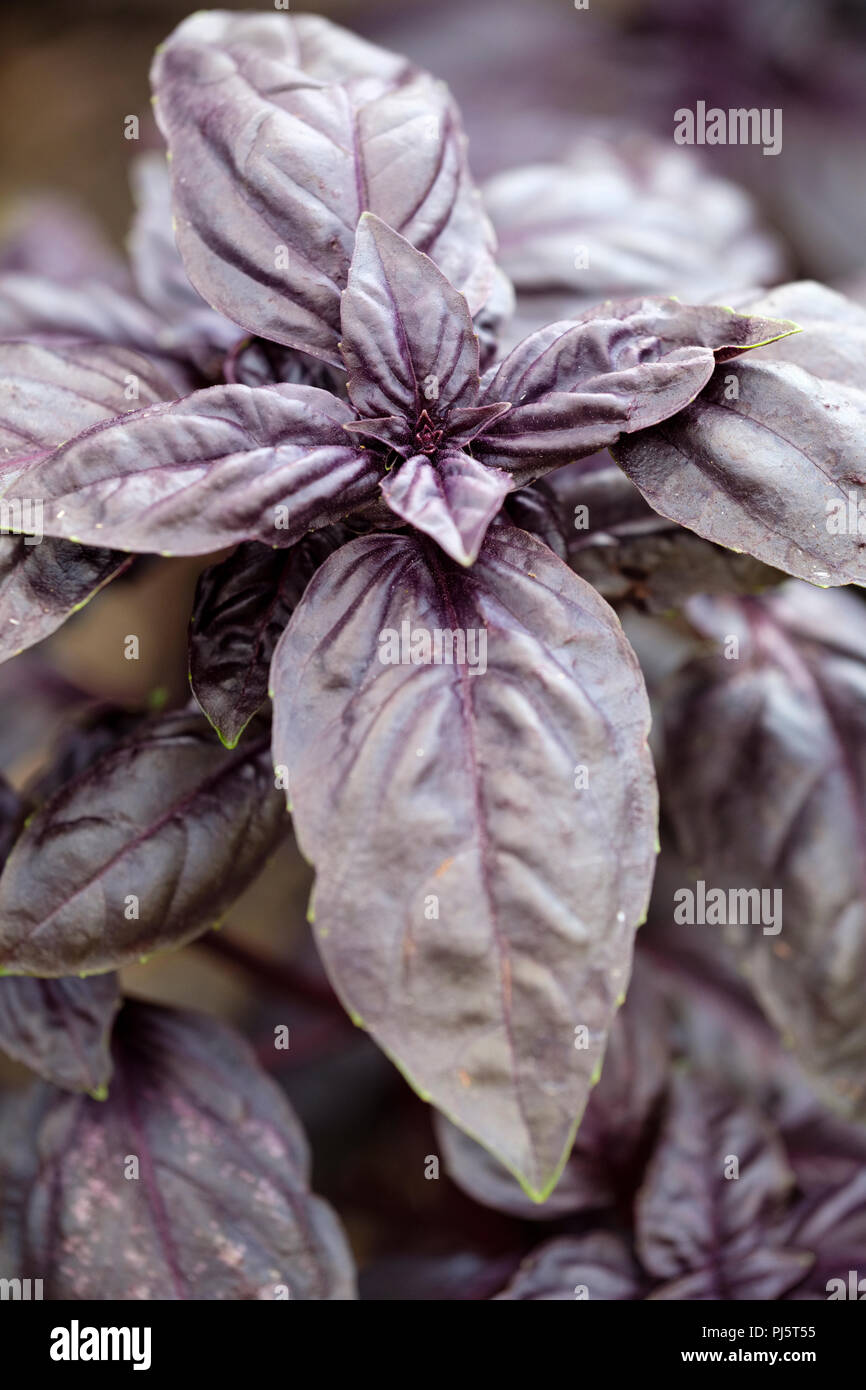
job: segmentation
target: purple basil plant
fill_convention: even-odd
[[[861,876],[866,623],[855,599],[818,589],[866,582],[866,550],[854,495],[866,482],[866,311],[811,281],[764,288],[780,261],[769,240],[743,226],[742,203],[690,171],[674,194],[653,142],[630,147],[659,185],[649,214],[629,186],[604,213],[593,304],[556,248],[581,236],[578,209],[612,150],[594,144],[591,160],[497,175],[485,203],[471,176],[459,112],[445,85],[402,58],[311,15],[202,12],[183,22],[158,49],[152,72],[155,116],[169,153],[137,162],[130,279],[55,280],[13,265],[0,274],[0,648],[10,658],[41,641],[141,556],[212,557],[199,578],[189,632],[190,705],[164,713],[92,712],[69,733],[61,759],[24,792],[3,784],[0,900],[0,1044],[46,1080],[16,1111],[17,1146],[3,1157],[15,1216],[1,1249],[4,1271],[45,1276],[52,1298],[245,1297],[354,1298],[347,1240],[330,1206],[310,1193],[307,1143],[285,1098],[232,1030],[199,1014],[121,999],[117,971],[208,933],[292,831],[315,873],[311,932],[340,1004],[436,1112],[439,1143],[455,1181],[476,1200],[522,1223],[559,1222],[547,1240],[449,1277],[456,1297],[561,1298],[586,1285],[602,1298],[817,1297],[849,1249],[829,1193],[862,1217],[862,1143],[845,1125],[866,1115],[862,1075],[866,899]],[[748,1060],[719,1092],[707,1080],[706,1022],[694,1000],[669,1033],[670,982],[692,949],[648,921],[646,960],[630,993],[635,931],[647,918],[660,843],[649,695],[664,707],[657,744],[667,855],[670,873],[785,887],[793,941],[749,931],[732,946],[751,983],[731,985],[767,1074],[773,1023],[846,1114],[827,1130],[794,1083],[743,1099]],[[111,1193],[105,1155],[146,1146],[168,1220],[181,1228],[170,1259],[155,1228],[127,1269],[115,1269],[115,1230],[90,1218]],[[627,598],[650,625],[671,608],[690,657],[672,694],[611,606]],[[662,187],[693,217],[690,268],[680,242],[638,271],[618,240],[624,217],[657,239]],[[834,898],[801,904],[812,843],[841,802],[851,809]],[[715,1187],[718,1153],[758,1153],[752,1215]],[[230,1194],[239,1216],[230,1260],[211,1219]],[[727,285],[717,257],[735,234],[749,242]],[[128,1241],[141,1216],[132,1189],[118,1218]],[[667,1075],[674,1056],[701,1053],[698,1074]],[[574,1215],[615,1208],[619,1219],[574,1226]],[[669,1208],[678,1183],[702,1222]],[[737,664],[717,654],[733,634],[744,648]],[[670,295],[681,269],[695,302]],[[210,1175],[194,1188],[184,1175],[198,1162]]]

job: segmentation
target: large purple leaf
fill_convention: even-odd
[[[199,580],[190,630],[190,679],[194,696],[226,746],[233,749],[250,720],[267,699],[269,670],[274,648],[315,569],[348,535],[343,528],[330,528],[310,534],[284,552],[253,543],[240,546],[229,558],[203,572]]]
[[[44,532],[96,545],[108,536],[118,549],[169,554],[204,554],[247,539],[285,548],[307,531],[334,520],[377,495],[379,470],[367,452],[353,447],[342,425],[354,417],[349,407],[325,390],[286,384],[257,388],[235,385],[211,387],[171,404],[158,406],[90,430],[19,476],[7,494],[10,499],[33,496],[44,499]]]
[[[340,998],[419,1090],[514,1172],[534,1200],[544,1200],[559,1177],[629,974],[633,927],[643,916],[654,863],[655,790],[646,743],[649,710],[635,660],[607,606],[536,539],[500,522],[489,533],[475,567],[467,573],[418,537],[380,534],[357,539],[329,558],[314,577],[273,657],[274,762],[286,767],[299,844],[317,867],[316,938]],[[586,1026],[586,1048],[574,1041],[579,1026]],[[528,815],[532,805],[545,808],[540,820]]]
[[[46,638],[83,606],[103,587],[130,564],[129,558],[111,551],[78,545],[66,541],[44,538],[35,546],[20,536],[1,536],[0,541],[0,662]]]
[[[555,323],[527,337],[499,366],[491,368],[483,379],[482,402],[510,401],[513,409],[498,419],[476,442],[479,458],[512,472],[516,486],[614,443],[622,433],[632,434],[681,411],[709,382],[716,364],[796,330],[795,325],[765,317],[746,317],[723,308],[683,305],[677,301],[647,299],[604,305],[575,319]]]
[[[805,1066],[822,1080],[833,1102],[866,1117],[866,1017],[864,1013],[866,970],[866,757],[866,625],[862,604],[849,595],[790,585],[776,598],[725,605],[706,601],[693,615],[710,634],[739,638],[739,660],[713,656],[689,664],[669,693],[665,714],[667,813],[680,851],[697,876],[712,886],[767,890],[779,894],[778,926],[769,932],[747,922],[726,929],[760,1002]]]
[[[15,845],[0,878],[0,964],[7,973],[49,976],[101,972],[184,943],[213,924],[262,868],[287,826],[281,798],[274,786],[266,728],[233,754],[221,748],[202,715],[176,714],[153,720],[100,758],[38,809]]]
[[[781,1217],[794,1183],[781,1142],[760,1113],[726,1095],[716,1084],[681,1075],[674,1079],[668,1113],[637,1204],[637,1249],[645,1269],[662,1282],[650,1296],[655,1299],[680,1300],[778,1299],[803,1278],[813,1261],[807,1250],[789,1248],[783,1243]]]
[[[495,1296],[497,1301],[572,1301],[576,1300],[631,1301],[642,1299],[646,1281],[625,1240],[613,1233],[602,1231],[578,1237],[559,1236],[542,1244],[524,1261],[503,1292]]]
[[[111,1072],[109,1044],[112,1023],[120,1002],[117,975],[110,973],[86,979],[75,978],[41,979],[22,977],[0,978],[0,1048],[57,1086],[75,1091],[85,1091],[98,1096],[104,1094]]]
[[[303,1131],[279,1088],[259,1070],[249,1047],[222,1023],[199,1014],[128,1002],[117,1020],[114,1042],[114,1075],[107,1101],[48,1093],[39,1098],[35,1140],[19,1158],[4,1189],[5,1221],[18,1231],[17,1251],[3,1259],[3,1277],[42,1278],[47,1300],[347,1300],[355,1297],[351,1259],[345,1237],[331,1209],[309,1191],[309,1158]]]
[[[405,416],[412,426],[425,410],[443,415],[452,409],[474,405],[479,387],[479,346],[465,297],[453,288],[435,264],[378,218],[368,213],[360,218],[346,292],[343,296],[341,350],[349,375],[346,389],[361,417]]]
[[[249,330],[338,364],[340,291],[345,287],[357,221],[363,211],[372,211],[434,259],[449,279],[467,295],[473,313],[482,307],[493,281],[492,232],[468,172],[459,115],[446,88],[398,57],[363,43],[317,16],[215,14],[192,15],[160,47],[152,72],[157,118],[170,146],[178,247],[192,283],[210,304]]]
[[[753,306],[748,312],[792,317],[804,331],[732,367],[719,367],[697,400],[677,417],[638,437],[620,441],[613,451],[617,461],[656,510],[713,541],[750,554],[793,575],[824,586],[866,581],[866,507],[862,506],[866,477],[862,443],[866,421],[866,311],[820,285],[806,283],[783,286]]]

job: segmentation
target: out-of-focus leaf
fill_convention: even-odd
[[[782,1144],[760,1113],[726,1095],[717,1084],[682,1075],[674,1078],[667,1117],[636,1206],[637,1248],[642,1264],[655,1278],[665,1281],[649,1296],[663,1300],[777,1299],[802,1280],[812,1263],[812,1255],[801,1247],[791,1248],[783,1241],[781,1218],[794,1183]]]
[[[139,157],[132,166],[131,179],[136,208],[128,239],[133,274],[142,300],[167,323],[173,325],[191,342],[200,341],[226,350],[242,336],[238,326],[212,310],[190,284],[176,245],[172,228],[171,188],[167,162],[163,154],[149,152]]]
[[[194,696],[227,747],[234,747],[250,720],[267,699],[269,667],[275,646],[316,567],[349,535],[341,528],[334,527],[310,534],[287,550],[279,551],[254,543],[243,545],[224,561],[204,571],[199,580],[190,630],[190,678]]]
[[[465,292],[473,313],[482,307],[493,282],[492,231],[469,175],[459,115],[446,88],[399,57],[364,43],[317,16],[245,15],[211,11],[187,18],[158,51],[152,74],[158,120],[170,147],[178,247],[191,281],[210,304],[249,330],[338,364],[340,290],[344,289],[358,220],[364,209],[374,212],[436,261],[452,283]]]
[[[0,775],[0,869],[5,862],[17,836],[27,812],[26,802],[4,776]]]
[[[0,978],[0,1048],[57,1086],[74,1091],[103,1092],[111,1074],[109,1042],[112,1023],[120,1002],[117,976],[111,973],[85,979],[74,978],[42,979],[22,977]]]
[[[504,1291],[496,1296],[496,1301],[572,1301],[576,1299],[630,1301],[642,1298],[644,1281],[639,1267],[622,1238],[608,1231],[577,1237],[561,1236],[545,1242],[525,1260]]]
[[[170,354],[175,343],[172,330],[135,297],[97,280],[62,285],[43,276],[10,272],[0,275],[0,340],[48,335],[118,345],[144,352],[162,351]]]
[[[714,293],[775,283],[784,277],[785,261],[781,246],[758,224],[750,197],[733,184],[710,174],[688,151],[646,135],[592,132],[576,143],[561,163],[536,164],[510,170],[493,177],[482,190],[499,242],[499,262],[518,290],[519,322],[525,333],[608,300],[644,294],[675,295],[687,302],[706,300]]]
[[[274,757],[286,769],[300,847],[317,866],[316,937],[335,987],[348,1008],[401,1067],[418,1091],[499,1157],[537,1201],[552,1191],[569,1151],[617,1005],[627,986],[633,926],[643,917],[654,860],[655,793],[646,744],[648,715],[645,694],[633,656],[607,606],[533,536],[497,523],[468,573],[414,536],[372,535],[343,546],[315,575],[275,652],[271,680],[275,712]],[[404,655],[393,646],[421,631],[421,642]],[[532,804],[546,807],[537,825],[525,814]],[[586,1049],[574,1044],[580,1026],[586,1027]],[[435,630],[440,632],[439,662],[432,660]]]
[[[788,1297],[797,1300],[825,1300],[830,1297],[863,1300],[865,1290],[859,1281],[864,1278],[863,1255],[866,1248],[866,1172],[861,1170],[844,1183],[829,1185],[803,1202],[791,1222],[791,1242],[814,1252],[815,1261],[806,1278]],[[853,1290],[850,1271],[854,1271]]]
[[[866,581],[866,478],[862,442],[866,425],[866,311],[828,289],[808,282],[781,287],[750,308],[749,313],[790,316],[804,331],[731,367],[721,365],[693,405],[652,430],[619,442],[611,452],[656,511],[733,550],[744,550],[766,563],[823,586]]]
[[[176,402],[143,410],[128,418],[89,431],[18,477],[6,494],[10,500],[33,496],[44,499],[44,532],[97,545],[106,536],[118,549],[167,554],[205,554],[240,541],[257,539],[269,545],[290,546],[308,530],[332,522],[378,493],[379,469],[368,453],[353,446],[342,425],[354,417],[348,406],[329,393],[315,388],[288,384],[257,388],[235,385],[208,388]]]
[[[0,536],[0,661],[13,656],[47,637],[83,606],[103,587],[129,565],[129,558],[108,550],[77,545],[67,541],[44,538],[34,546],[21,536]]]
[[[683,305],[676,300],[629,300],[596,308],[577,319],[553,323],[528,337],[499,365],[489,369],[482,381],[481,403],[508,401],[513,407],[478,438],[477,455],[485,462],[511,471],[516,486],[612,444],[624,433],[639,431],[684,409],[711,379],[715,365],[796,330],[795,325],[766,317],[746,317],[723,308]]]
[[[5,209],[0,231],[0,273],[14,272],[41,276],[60,284],[75,284],[85,280],[99,279],[123,289],[128,283],[128,273],[116,251],[108,244],[99,225],[73,200],[54,194],[37,194],[19,200],[9,210]]]
[[[757,593],[782,581],[785,576],[749,555],[737,554],[716,546],[687,530],[662,524],[644,534],[615,539],[611,537],[587,538],[587,544],[576,548],[571,557],[572,567],[610,602],[631,601],[652,614],[678,608],[695,594],[742,594]]]
[[[20,1173],[4,1195],[8,1215],[19,1231],[18,1265],[2,1268],[3,1276],[42,1278],[45,1298],[56,1300],[252,1300],[256,1299],[343,1300],[354,1298],[354,1280],[347,1242],[330,1207],[310,1193],[308,1148],[299,1124],[280,1090],[257,1068],[249,1047],[224,1025],[203,1015],[128,1002],[118,1018],[114,1038],[114,1077],[106,1102],[56,1094],[43,1103],[29,1181]]]
[[[767,934],[762,925],[738,924],[697,929],[723,931],[734,944],[759,1000],[807,1069],[821,1079],[835,1103],[862,1117],[866,1112],[866,1024],[863,981],[866,976],[866,882],[864,878],[864,798],[866,794],[866,630],[862,605],[849,594],[823,593],[794,584],[772,598],[725,604],[707,601],[692,613],[708,631],[715,625],[721,641],[729,634],[739,641],[739,660],[711,657],[689,664],[670,693],[665,712],[666,807],[679,849],[691,869],[709,885],[779,893],[779,911]]]
[[[221,748],[202,715],[176,714],[153,720],[109,751],[37,810],[13,849],[0,878],[0,964],[9,973],[48,976],[102,972],[166,948],[179,946],[213,924],[260,870],[287,827],[281,799],[274,786],[266,729],[233,754]]]
[[[173,399],[185,389],[184,378],[166,363],[167,373],[144,356],[129,349],[100,343],[64,341],[55,337],[38,342],[16,341],[0,342],[0,477],[5,480],[87,429],[136,409]]]

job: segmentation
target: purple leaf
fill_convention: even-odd
[[[0,1048],[55,1085],[69,1090],[102,1093],[107,1086],[111,1072],[109,1045],[112,1024],[120,1002],[117,975],[105,974],[86,979],[73,978],[41,979],[22,977],[0,978]]]
[[[748,318],[722,308],[683,305],[673,300],[632,300],[590,310],[578,320],[553,323],[522,341],[498,367],[491,368],[482,380],[482,402],[511,401],[513,410],[499,418],[477,442],[477,453],[484,462],[510,470],[517,486],[614,443],[622,433],[633,433],[681,411],[709,381],[716,363],[795,331],[795,325],[766,318]]]
[[[465,296],[456,291],[433,262],[376,217],[366,212],[359,221],[347,289],[342,298],[342,353],[349,375],[347,386],[349,397],[361,416],[404,416],[413,424],[426,409],[444,417],[454,408],[474,406],[479,388],[479,348]]]
[[[49,976],[102,972],[166,948],[181,946],[219,919],[221,913],[255,877],[286,831],[286,818],[273,780],[266,729],[233,754],[221,748],[201,716],[179,713],[154,720],[110,750],[37,810],[15,845],[0,879],[0,961],[7,973]]]
[[[441,1116],[435,1127],[450,1177],[476,1201],[522,1219],[538,1220],[553,1219],[578,1212],[629,1205],[640,1178],[656,1113],[666,1081],[669,1056],[667,1036],[668,1020],[645,976],[633,977],[625,1004],[614,1020],[605,1054],[601,1078],[591,1094],[560,1182],[542,1207],[532,1203],[515,1180],[489,1153]]]
[[[0,273],[12,272],[39,275],[57,283],[73,285],[83,280],[101,280],[121,288],[128,284],[128,272],[116,252],[108,243],[99,224],[72,199],[56,194],[35,194],[18,200],[13,206],[8,220],[4,219],[0,244]]]
[[[299,844],[317,868],[314,930],[329,973],[345,1005],[399,1065],[416,1089],[499,1157],[536,1201],[545,1199],[559,1178],[629,971],[632,928],[643,915],[654,862],[655,792],[646,743],[648,707],[633,655],[605,604],[535,538],[499,523],[488,535],[475,567],[466,573],[417,536],[374,535],[357,539],[329,558],[314,577],[275,652],[271,678],[275,713],[274,758],[286,770]],[[525,811],[535,803],[546,808],[535,830]],[[587,1048],[575,1047],[575,1029],[584,1025]]]
[[[681,854],[707,885],[766,890],[774,921],[750,916],[725,929],[759,1001],[805,1067],[821,1080],[831,1101],[862,1118],[866,1113],[866,1024],[862,984],[866,970],[866,898],[864,814],[866,799],[866,667],[866,625],[862,604],[851,595],[789,585],[775,598],[722,605],[708,602],[689,611],[708,633],[715,626],[719,640],[738,638],[739,660],[713,656],[688,664],[670,691],[665,713],[666,810]]]
[[[732,367],[719,367],[697,400],[673,420],[614,447],[616,460],[658,512],[721,544],[750,553],[766,563],[823,586],[866,581],[866,507],[861,506],[866,482],[862,445],[866,414],[863,380],[866,369],[866,311],[820,285],[802,283],[776,289],[749,312],[792,316],[804,331]]]
[[[150,310],[137,299],[98,280],[84,281],[66,286],[41,276],[11,273],[0,275],[0,340],[47,335],[115,344],[145,352],[171,352],[174,346],[174,333]]]
[[[382,482],[381,488],[390,508],[405,521],[432,538],[444,551],[461,565],[468,566],[475,562],[489,524],[498,511],[511,486],[511,478],[500,470],[487,468],[467,454],[454,450],[439,453],[435,465],[423,455],[416,455],[396,467]]]
[[[187,19],[160,48],[152,72],[157,118],[170,147],[178,246],[191,281],[210,304],[250,331],[337,363],[340,293],[345,286],[358,218],[366,209],[375,213],[436,261],[450,281],[466,293],[473,313],[482,307],[493,282],[492,232],[468,172],[459,117],[447,89],[400,58],[362,42],[317,16],[202,14]]]
[[[7,495],[11,498],[35,496],[44,499],[44,532],[96,545],[106,537],[119,549],[167,554],[204,554],[247,539],[285,548],[310,529],[327,524],[377,495],[379,470],[370,455],[353,447],[342,425],[353,418],[349,407],[326,391],[287,384],[271,387],[217,386],[170,404],[157,406],[88,431],[19,477]]]
[[[645,1269],[664,1283],[653,1291],[651,1298],[682,1300],[778,1299],[805,1276],[813,1260],[807,1250],[788,1248],[782,1240],[781,1216],[794,1184],[781,1142],[759,1112],[726,1096],[718,1085],[681,1075],[674,1079],[667,1116],[637,1204],[637,1249]]]
[[[39,1161],[5,1188],[6,1221],[19,1228],[19,1265],[1,1273],[44,1279],[45,1297],[52,1300],[348,1300],[355,1297],[351,1260],[345,1237],[330,1207],[310,1193],[308,1148],[297,1120],[279,1089],[259,1069],[248,1046],[223,1024],[200,1014],[127,1002],[115,1026],[114,1077],[107,1101],[48,1094],[43,1098],[35,1145]]]
[[[174,326],[182,339],[228,349],[242,335],[237,325],[213,311],[190,284],[176,245],[172,228],[171,188],[167,162],[163,154],[152,152],[141,156],[133,163],[131,176],[136,208],[128,239],[132,268],[137,288],[145,304],[167,323]]]
[[[340,527],[312,533],[284,552],[253,543],[242,545],[225,560],[203,572],[198,583],[190,633],[190,678],[194,696],[228,749],[235,747],[251,718],[267,700],[269,668],[274,648],[315,569],[348,535]]]
[[[66,541],[44,538],[34,545],[22,536],[1,536],[0,541],[0,662],[16,655],[51,634],[130,564],[129,558],[111,551],[77,545]]]
[[[792,1219],[790,1240],[798,1246],[815,1252],[815,1261],[804,1283],[787,1296],[797,1300],[856,1299],[862,1302],[866,1288],[863,1284],[863,1253],[866,1248],[866,1173],[862,1169],[847,1181],[825,1187],[805,1200]],[[849,1275],[854,1270],[854,1281]]]
[[[643,1281],[640,1269],[624,1241],[617,1235],[603,1231],[577,1237],[559,1236],[542,1244],[524,1261],[504,1291],[496,1296],[496,1301],[572,1301],[576,1299],[634,1301],[643,1297]]]
[[[785,263],[781,246],[758,224],[750,198],[739,187],[714,176],[685,150],[645,134],[593,132],[579,139],[561,163],[533,164],[496,175],[482,190],[499,240],[499,262],[518,290],[520,319],[527,333],[553,320],[569,317],[603,301],[645,294],[675,295],[687,302],[702,301],[734,288],[776,283],[784,277]]]
[[[172,364],[155,365],[144,356],[125,347],[53,338],[35,342],[19,341],[0,342],[0,478],[8,480],[15,472],[42,458],[62,444],[95,425],[148,405],[172,400],[186,388],[185,379]]]

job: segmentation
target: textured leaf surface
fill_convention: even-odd
[[[236,325],[212,310],[190,284],[177,248],[172,227],[171,187],[167,161],[162,154],[152,152],[140,156],[132,166],[131,180],[136,207],[128,239],[133,274],[142,299],[161,319],[179,329],[182,336],[192,342],[197,340],[227,349],[241,337],[241,330]]]
[[[403,463],[382,482],[382,492],[392,510],[401,518],[435,540],[448,555],[462,565],[471,565],[476,559],[489,524],[498,511],[511,487],[511,477],[501,470],[486,467],[464,452],[453,450],[440,452],[435,465],[422,455],[414,456]]]
[[[478,439],[478,456],[488,463],[510,470],[518,483],[526,483],[550,470],[613,444],[620,434],[641,430],[682,410],[710,380],[717,361],[725,362],[740,353],[794,331],[795,325],[763,317],[747,317],[723,308],[682,305],[679,301],[646,299],[599,306],[577,319],[553,323],[524,339],[499,366],[489,369],[483,380],[482,402],[510,401],[513,408]]]
[[[193,14],[160,48],[152,71],[157,118],[170,146],[178,245],[191,281],[208,302],[246,329],[338,364],[340,293],[345,286],[357,221],[364,209],[372,211],[434,259],[451,281],[467,293],[473,312],[480,309],[493,282],[492,232],[468,172],[459,116],[446,88],[398,57],[363,42],[316,16]]]
[[[342,353],[349,374],[348,393],[359,414],[368,417],[404,415],[414,422],[425,408],[439,412],[474,405],[479,386],[479,348],[467,302],[430,259],[413,251],[406,240],[377,218],[366,213],[359,222],[347,288],[342,301]]]
[[[185,389],[184,377],[169,365],[168,374],[142,355],[127,348],[104,344],[46,339],[42,342],[0,341],[0,478],[8,478],[20,469],[36,461],[90,427],[136,409],[173,399]]]
[[[813,1261],[808,1251],[783,1246],[779,1222],[794,1181],[781,1143],[760,1113],[729,1098],[717,1085],[682,1076],[674,1080],[667,1118],[637,1203],[637,1247],[642,1263],[651,1274],[664,1282],[650,1296],[664,1300],[777,1299],[803,1278]],[[733,1171],[730,1160],[738,1162],[738,1177],[725,1176]]]
[[[257,1067],[250,1049],[224,1025],[203,1015],[127,1002],[115,1028],[115,1072],[107,1102],[51,1094],[42,1101],[30,1174],[5,1187],[6,1219],[19,1229],[18,1267],[2,1269],[4,1276],[43,1278],[45,1298],[55,1300],[248,1300],[287,1297],[294,1300],[345,1300],[354,1298],[354,1279],[346,1240],[330,1207],[309,1192],[309,1161],[303,1132],[282,1093]]]
[[[43,498],[45,533],[96,544],[107,535],[120,550],[177,554],[204,554],[252,538],[277,547],[291,545],[306,531],[335,519],[376,495],[379,472],[370,455],[353,447],[342,425],[353,417],[349,407],[324,390],[289,384],[260,388],[232,385],[209,388],[172,404],[154,407],[85,434],[18,478],[6,494],[11,498],[34,495]]]
[[[719,367],[698,399],[681,414],[645,434],[619,442],[613,450],[616,460],[657,511],[721,544],[750,553],[766,563],[823,586],[866,581],[866,521],[858,513],[866,487],[863,440],[866,423],[866,311],[826,288],[806,282],[781,287],[750,308],[751,313],[791,317],[804,331],[732,366]]]
[[[633,925],[643,916],[654,859],[655,792],[646,746],[648,708],[635,660],[608,608],[536,539],[502,524],[493,527],[474,569],[464,573],[424,541],[385,534],[360,538],[333,555],[315,576],[275,653],[271,681],[275,709],[274,762],[287,767],[298,842],[317,867],[316,938],[338,994],[424,1095],[500,1158],[538,1200],[551,1190],[565,1161],[617,1003],[628,982]],[[385,664],[380,634],[410,630],[468,631],[486,646],[486,671],[465,657],[462,664]],[[575,1048],[575,1026],[588,1027],[589,1048]],[[588,768],[589,788],[575,790],[577,765]],[[528,816],[532,806],[545,807],[541,821]]]
[[[103,756],[38,809],[17,842],[0,877],[0,964],[8,973],[55,976],[112,969],[158,950],[180,945],[211,925],[257,874],[285,831],[286,820],[280,795],[275,791],[266,730],[232,754],[222,749],[202,716],[181,714],[156,719]]]
[[[560,1181],[543,1206],[532,1204],[513,1177],[486,1150],[441,1116],[437,1119],[437,1132],[450,1176],[473,1200],[523,1219],[547,1219],[626,1204],[639,1181],[659,1103],[666,1081],[669,1052],[667,1036],[668,1021],[646,979],[637,974],[630,983],[627,1000],[613,1022],[603,1064],[601,1079],[593,1089]]]

